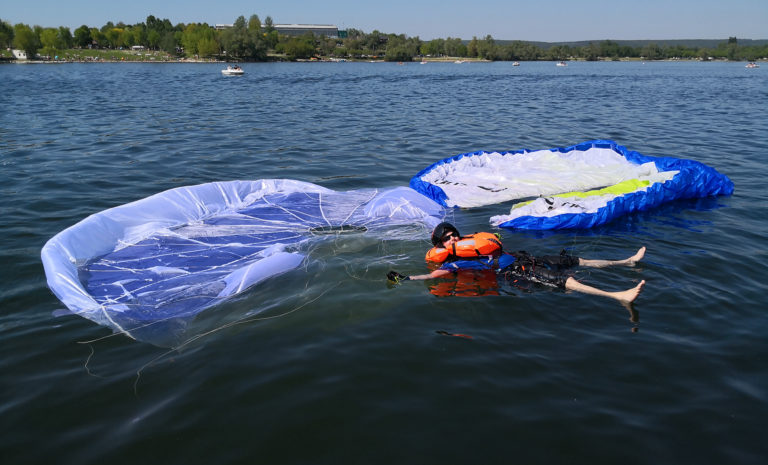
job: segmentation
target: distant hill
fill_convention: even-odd
[[[581,41],[565,42],[541,42],[520,40],[523,42],[531,44],[545,50],[555,46],[583,47],[587,46],[591,43],[596,44],[609,40],[623,46],[629,46],[635,48],[640,48],[652,43],[662,46],[684,46],[690,48],[706,48],[710,49],[715,48],[721,43],[728,42],[728,38],[723,39],[686,39],[664,40],[624,40],[602,39]],[[752,40],[754,39],[738,39],[738,45],[743,46],[760,46],[768,44],[768,39]],[[517,40],[494,40],[498,45],[507,45]]]

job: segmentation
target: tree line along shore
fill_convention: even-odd
[[[244,16],[239,16],[231,27],[217,28],[204,23],[173,24],[167,19],[159,19],[151,15],[144,22],[132,25],[109,22],[100,28],[81,26],[73,32],[67,27],[47,28],[20,23],[12,25],[0,19],[0,58],[6,61],[15,60],[12,50],[22,50],[31,60],[70,61],[243,61],[312,60],[378,60],[403,62],[418,59],[440,60],[446,57],[494,61],[581,60],[666,60],[673,59],[754,61],[768,58],[768,41],[745,41],[732,37],[722,41],[673,41],[661,42],[645,41],[632,46],[626,41],[603,40],[598,42],[553,44],[537,42],[496,40],[490,35],[469,40],[448,37],[426,41],[402,34],[384,33],[375,30],[369,33],[351,28],[345,31],[342,37],[331,37],[309,33],[299,36],[280,34],[275,28],[272,18],[267,16],[263,22],[254,14],[247,21]]]

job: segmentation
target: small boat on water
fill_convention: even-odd
[[[520,66],[520,63],[516,61],[514,63],[513,61],[513,66]]]
[[[556,66],[561,67],[565,67],[569,65],[564,61],[561,61],[557,63]]]
[[[760,67],[757,63],[753,62],[749,62],[745,67],[750,69],[754,68],[758,68]]]
[[[221,70],[222,75],[242,75],[244,74],[244,70],[239,66],[237,65],[233,65],[235,66],[229,66],[228,65],[226,69]]]

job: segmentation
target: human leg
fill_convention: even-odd
[[[594,260],[579,258],[579,265],[583,266],[600,268],[610,266],[633,266],[644,257],[646,251],[646,247],[641,247],[635,255],[626,259],[620,260]]]
[[[565,289],[580,292],[587,294],[607,297],[615,299],[624,304],[628,304],[634,301],[638,296],[642,290],[646,282],[643,280],[635,287],[622,291],[605,291],[582,283],[578,281],[573,277],[569,277],[565,282]]]

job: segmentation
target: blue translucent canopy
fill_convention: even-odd
[[[382,190],[372,189],[338,192],[309,183],[291,180],[220,182],[174,189],[128,204],[97,213],[53,237],[42,249],[42,258],[50,288],[72,312],[119,331],[125,331],[147,322],[192,316],[222,300],[240,293],[262,280],[294,269],[304,261],[303,247],[320,236],[331,234],[364,233],[382,237],[423,237],[443,218],[444,208],[407,187]]]

